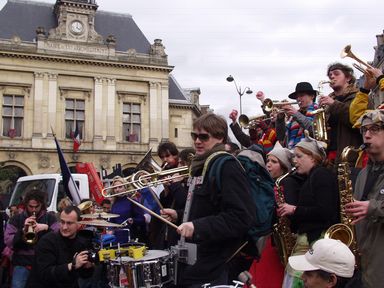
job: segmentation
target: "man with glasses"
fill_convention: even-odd
[[[20,288],[27,287],[26,284],[33,262],[36,244],[40,241],[42,236],[50,230],[58,230],[58,224],[55,214],[47,213],[46,206],[46,194],[42,191],[35,189],[27,192],[26,193],[23,200],[23,204],[25,209],[23,212],[12,217],[7,225],[4,237],[5,244],[11,249],[13,250],[12,260],[12,264],[14,268],[12,278],[12,288]],[[29,231],[31,238],[27,238],[26,235]]]
[[[59,232],[51,232],[44,236],[36,247],[36,251],[35,262],[28,283],[28,287],[33,288],[42,287],[40,288],[55,287],[78,287],[78,278],[87,278],[92,276],[93,268],[93,263],[91,263],[88,250],[89,248],[89,242],[76,234],[79,228],[78,222],[80,219],[80,210],[75,206],[68,206],[60,213],[60,228]]]
[[[384,274],[381,272],[384,264],[384,251],[383,247],[384,239],[384,228],[383,224],[384,214],[384,110],[372,110],[367,112],[356,122],[355,127],[360,129],[369,159],[368,165],[360,172],[357,178],[354,190],[354,201],[346,205],[346,212],[354,218],[353,224],[356,224],[357,242],[361,258],[362,280],[365,288],[376,287],[382,287],[384,280]]]
[[[236,253],[243,243],[247,232],[254,222],[253,212],[255,208],[250,194],[246,176],[243,169],[235,158],[227,161],[221,167],[221,185],[216,185],[214,178],[206,176],[215,174],[210,174],[211,164],[203,175],[205,164],[215,152],[224,151],[228,130],[225,119],[212,113],[207,113],[194,121],[191,136],[195,146],[196,154],[191,163],[190,172],[191,176],[188,180],[189,186],[187,201],[184,210],[162,209],[161,213],[164,218],[179,224],[177,231],[191,247],[197,246],[197,261],[193,264],[183,265],[179,287],[198,287],[209,282],[211,286],[228,284],[227,263]],[[216,158],[208,163],[214,162]],[[217,186],[221,187],[219,192]]]

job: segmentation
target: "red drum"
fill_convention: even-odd
[[[161,287],[165,284],[170,283],[174,278],[173,260],[167,251],[157,250],[148,250],[147,254],[143,257],[137,260],[127,256],[120,257],[115,260],[110,262],[109,275],[112,287],[144,288],[149,287]]]

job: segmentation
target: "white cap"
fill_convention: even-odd
[[[350,278],[354,275],[355,261],[355,257],[349,248],[345,244],[338,240],[330,239],[321,239],[314,243],[311,249],[309,249],[305,255],[293,256],[289,257],[289,263],[292,268],[299,271],[307,271],[322,270],[331,273],[333,273],[341,277]]]

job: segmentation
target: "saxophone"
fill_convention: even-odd
[[[280,259],[281,263],[286,266],[288,262],[288,258],[291,254],[296,242],[296,235],[291,231],[290,226],[290,220],[285,216],[278,218],[278,222],[273,226],[273,237],[274,241],[277,246],[278,252]],[[281,188],[280,182],[285,178],[294,172],[295,172],[296,168],[292,168],[289,172],[281,176],[276,180],[275,185],[275,195],[276,201],[278,205],[285,203],[285,198],[283,192],[282,186]]]
[[[325,234],[324,238],[329,238],[339,240],[348,246],[357,259],[358,255],[358,252],[356,240],[355,227],[350,223],[354,220],[345,212],[345,206],[346,204],[354,201],[353,194],[352,183],[349,177],[351,172],[350,171],[350,167],[348,163],[348,156],[350,152],[355,152],[360,153],[365,147],[363,145],[356,149],[350,146],[344,148],[341,154],[341,162],[338,166],[338,183],[339,187],[340,207],[340,223],[335,224],[328,228]]]

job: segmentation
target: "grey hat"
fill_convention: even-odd
[[[318,141],[313,138],[309,136],[309,132],[306,130],[304,131],[305,135],[305,138],[300,139],[302,140],[294,147],[300,147],[312,152],[314,154],[319,156],[322,160],[326,160],[326,151],[325,153],[326,143],[324,142]]]
[[[384,110],[380,110],[378,109],[376,110],[367,110],[356,122],[353,127],[355,128],[359,128],[363,126],[375,124],[384,124]]]
[[[292,168],[292,160],[293,154],[289,149],[282,147],[282,145],[277,141],[274,147],[267,155],[271,155],[276,157],[288,170],[289,172]]]

